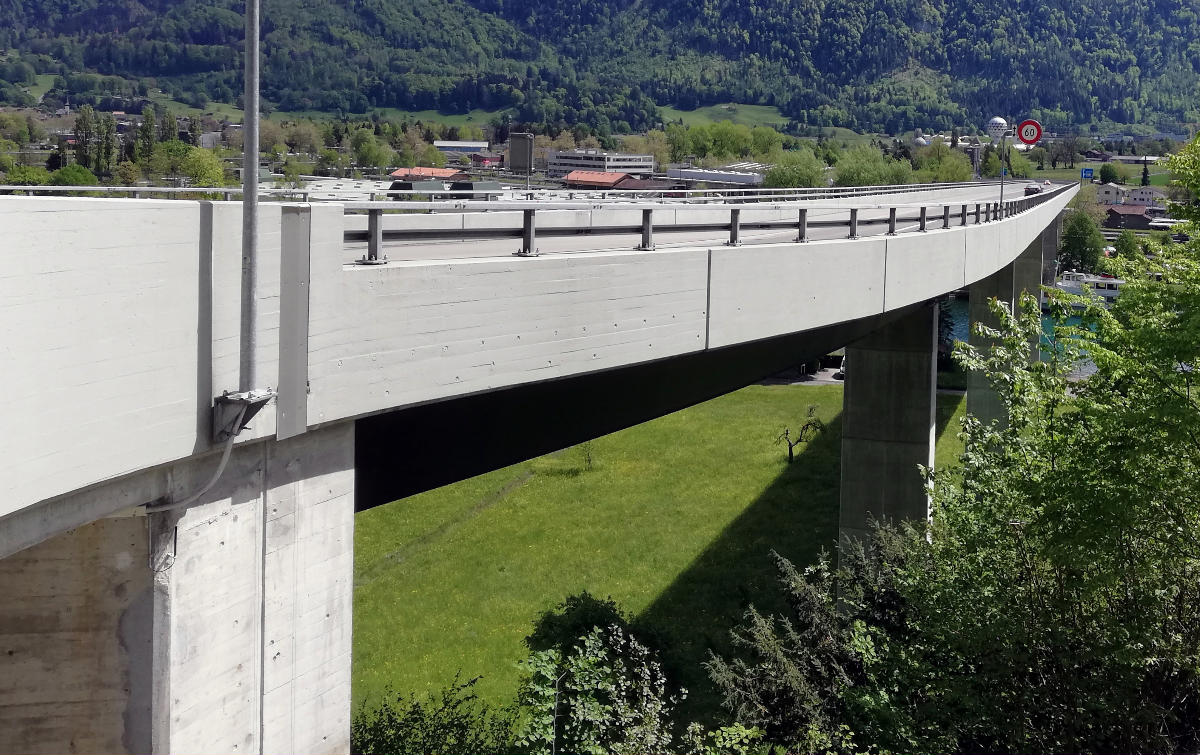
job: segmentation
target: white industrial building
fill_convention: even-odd
[[[670,168],[667,173],[668,178],[686,181],[695,181],[753,186],[762,185],[764,178],[763,174],[755,172],[704,169],[700,168]]]
[[[638,155],[607,152],[593,149],[585,150],[577,150],[567,151],[551,151],[547,161],[547,174],[552,177],[560,177],[576,170],[628,173],[632,175],[647,176],[654,172],[655,162],[652,155]]]

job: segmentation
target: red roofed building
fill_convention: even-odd
[[[596,171],[574,170],[567,174],[564,178],[567,188],[590,189],[613,189],[623,180],[630,178],[629,174],[625,173]]]
[[[450,168],[416,167],[410,168],[400,168],[390,174],[392,178],[401,181],[411,181],[432,180],[453,181],[466,180],[467,176],[461,170]]]

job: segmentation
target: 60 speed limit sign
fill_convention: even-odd
[[[1017,131],[1018,138],[1024,143],[1028,145],[1032,145],[1037,143],[1041,139],[1043,132],[1041,125],[1036,120],[1028,119],[1019,124]]]

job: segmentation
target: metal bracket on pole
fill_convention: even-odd
[[[849,229],[849,238],[854,239],[858,238],[858,208],[854,208],[850,210]]]
[[[943,207],[943,228],[950,228],[950,219],[951,213],[949,204]]]
[[[807,242],[807,222],[808,212],[807,208],[801,208],[799,210],[797,226],[798,230],[797,242],[802,243]]]
[[[961,208],[961,219],[960,226],[966,226],[968,222],[968,207],[965,203]]]
[[[980,203],[976,203],[975,208],[974,219],[976,225],[980,224],[981,216],[981,207]]]
[[[897,208],[893,207],[889,210],[888,230],[887,235],[897,235]]]
[[[927,231],[928,218],[927,207],[923,205],[920,209],[919,224],[919,229],[922,233]]]
[[[535,209],[523,209],[523,223],[522,248],[518,251],[513,253],[514,256],[531,257],[539,256],[539,252],[536,248]]]
[[[386,255],[381,255],[382,245],[382,210],[370,209],[368,213],[368,253],[355,262],[360,265],[381,265],[389,263]]]
[[[730,213],[730,232],[729,239],[727,243],[728,246],[740,246],[740,208],[731,208]]]
[[[212,439],[214,443],[222,443],[240,433],[257,413],[272,399],[277,395],[274,390],[267,389],[233,393],[226,393],[215,398],[212,417]]]
[[[638,248],[639,251],[654,251],[653,232],[653,209],[643,209],[642,214],[641,245]]]

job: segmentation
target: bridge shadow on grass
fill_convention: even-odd
[[[839,493],[841,421],[839,414],[775,480],[664,592],[633,621],[635,629],[648,635],[661,650],[667,673],[689,690],[688,699],[681,705],[680,720],[713,723],[721,717],[720,697],[702,666],[710,651],[727,656],[731,650],[730,632],[751,605],[767,613],[785,607],[770,552],[774,550],[798,565],[814,563],[823,549],[832,553],[837,538]]]
[[[702,666],[711,653],[728,656],[733,651],[730,630],[740,624],[751,604],[762,613],[779,612],[786,607],[771,554],[772,549],[802,568],[815,562],[823,550],[833,557],[838,529],[840,483],[841,415],[837,416],[786,469],[665,591],[633,621],[635,633],[641,633],[660,649],[667,672],[690,692],[680,708],[679,720],[714,724],[725,720],[720,695]],[[965,397],[959,395],[940,395],[936,415],[936,437],[941,439],[947,430],[957,433],[957,426],[950,427],[950,419]]]

